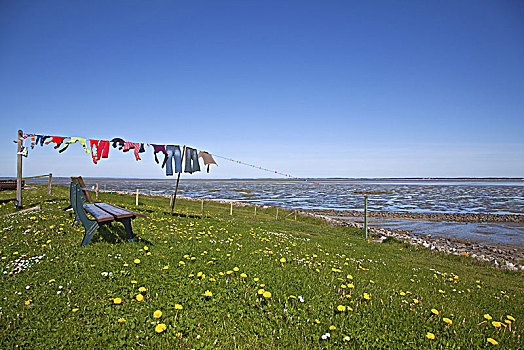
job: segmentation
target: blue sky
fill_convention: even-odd
[[[103,139],[119,137],[129,141],[187,145],[301,177],[414,177],[497,176],[524,177],[524,5],[522,1],[490,1],[81,1],[0,1],[0,165],[0,176],[16,175],[16,145],[12,142],[18,129],[35,133]],[[51,172],[57,176],[94,176],[164,178],[166,173],[155,162],[150,148],[138,163],[132,154],[111,149],[109,158],[96,165],[77,143],[61,154],[49,146],[35,148],[24,161],[24,176]],[[193,174],[192,178],[271,177],[276,176],[218,159],[219,166],[206,173]]]

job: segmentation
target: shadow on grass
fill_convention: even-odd
[[[101,225],[96,233],[98,233],[97,242],[106,242],[112,244],[129,243],[127,240],[127,235],[125,230],[124,225],[118,222],[113,222],[113,223]],[[149,245],[154,245],[151,241],[139,237],[135,235],[135,242],[145,243]]]
[[[182,213],[178,213],[174,212],[173,215],[173,217],[191,218],[194,219],[200,219],[203,217],[200,215],[186,214]],[[170,212],[163,212],[164,215],[170,216]]]

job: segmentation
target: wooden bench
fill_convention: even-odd
[[[135,242],[135,236],[132,229],[131,221],[137,217],[141,217],[146,218],[146,215],[128,210],[109,203],[85,203],[91,202],[91,198],[81,177],[71,177],[70,192],[71,205],[75,213],[75,222],[84,226],[85,232],[81,246],[84,247],[88,245],[92,237],[100,225],[109,225],[114,221],[122,223],[126,231],[128,242]],[[90,219],[87,215],[88,212],[94,219]]]

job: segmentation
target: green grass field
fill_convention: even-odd
[[[202,219],[200,202],[177,200],[175,217],[169,216],[169,199],[141,196],[138,208],[132,196],[102,193],[98,199],[147,214],[148,219],[138,218],[132,222],[139,241],[128,244],[122,224],[99,229],[88,247],[80,248],[84,227],[73,227],[69,213],[61,210],[69,205],[69,188],[54,186],[52,195],[47,195],[45,187],[24,190],[24,208],[42,204],[44,209],[6,216],[17,211],[11,202],[0,204],[0,349],[24,347],[32,349],[57,348],[187,348],[191,349],[232,348],[270,349],[351,348],[436,349],[521,348],[524,316],[523,275],[519,272],[501,271],[467,257],[447,256],[392,240],[379,244],[366,242],[360,230],[331,226],[321,220],[300,216],[296,224],[293,216],[275,221],[275,208],[258,209],[255,222],[252,207],[234,207],[233,217],[229,215],[230,205],[206,202]],[[13,191],[0,192],[0,201],[15,197]],[[280,209],[280,217],[290,212]]]

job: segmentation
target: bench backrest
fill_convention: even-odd
[[[70,187],[70,195],[71,207],[73,208],[75,215],[75,221],[79,224],[86,224],[92,221],[88,218],[84,209],[83,205],[87,200],[85,193],[78,182],[71,182]]]
[[[84,194],[88,202],[92,202],[91,196],[90,195],[84,182],[84,181],[81,176],[77,176],[79,177],[71,177],[72,183],[78,183]]]

